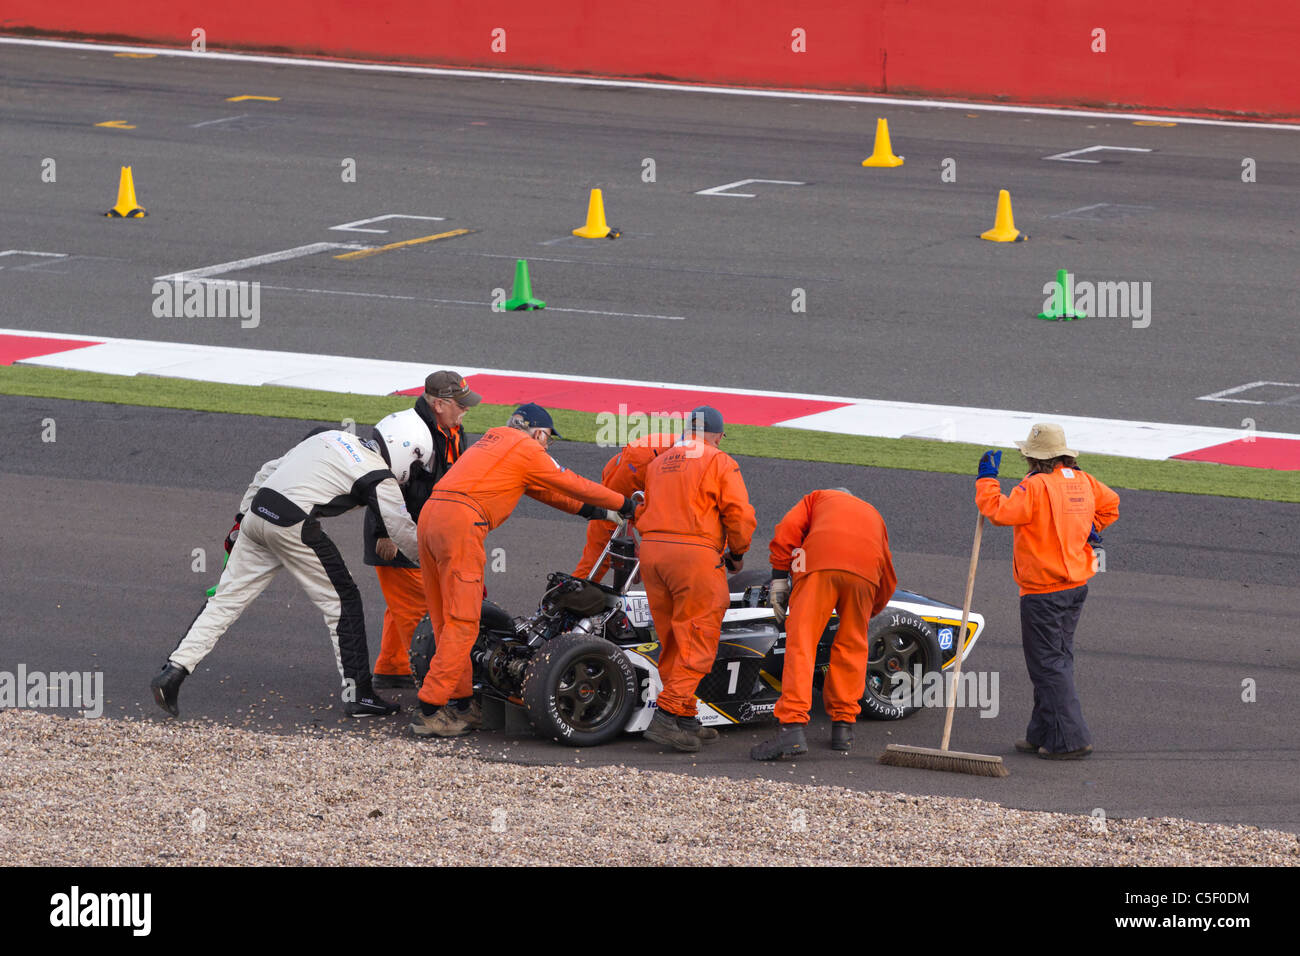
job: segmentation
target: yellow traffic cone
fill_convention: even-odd
[[[124,218],[138,218],[146,215],[145,209],[137,203],[131,166],[123,166],[121,170],[117,204],[104,215],[111,217]]]
[[[885,167],[889,168],[901,166],[904,162],[904,157],[893,155],[890,136],[886,119],[878,118],[873,154],[862,162],[863,167]]]
[[[603,200],[602,190],[598,188],[592,188],[590,196],[586,224],[581,228],[573,230],[573,235],[582,238],[619,238],[621,232],[609,226],[606,221]]]
[[[1022,234],[1014,225],[1010,196],[1008,190],[1002,189],[999,193],[994,227],[980,235],[982,239],[999,242],[1007,242],[1024,241],[1029,238],[1027,234]]]

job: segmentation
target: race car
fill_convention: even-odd
[[[649,726],[662,685],[658,665],[660,651],[645,592],[636,588],[635,543],[616,534],[609,549],[615,582],[606,585],[558,571],[548,576],[547,588],[534,615],[514,618],[492,601],[483,602],[479,636],[472,651],[476,692],[523,708],[536,732],[570,746],[595,746]],[[881,721],[905,718],[920,708],[922,675],[951,667],[961,646],[964,662],[984,628],[984,617],[972,612],[963,639],[958,639],[962,609],[900,588],[869,626],[870,651],[862,714]],[[704,726],[726,727],[770,719],[781,690],[786,635],[775,619],[763,571],[746,571],[730,577],[731,604],[723,619],[719,650],[713,669],[702,679],[697,690],[697,715]],[[413,635],[410,656],[413,678],[421,684],[434,652],[434,638],[427,616]],[[826,668],[838,621],[832,617],[819,643],[815,673],[818,684]]]

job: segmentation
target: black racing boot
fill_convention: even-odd
[[[719,737],[719,732],[714,728],[704,726],[698,717],[678,717],[678,724],[693,733],[700,740],[706,742],[716,741]]]
[[[682,752],[698,752],[701,748],[700,738],[689,727],[682,724],[683,718],[679,718],[657,708],[650,725],[644,732],[644,738],[673,748]]]
[[[854,726],[853,722],[843,721],[834,721],[832,724],[831,745],[832,750],[848,752],[852,747]]]
[[[345,703],[345,712],[349,717],[360,718],[376,716],[385,716],[397,713],[400,709],[399,705],[388,702],[375,693],[372,685],[368,680],[364,683],[358,681],[356,685],[356,700]]]
[[[160,671],[151,681],[151,686],[155,702],[174,717],[179,717],[178,698],[179,688],[188,673],[183,667],[168,660],[163,666]]]
[[[804,731],[804,725],[800,723],[781,724],[777,736],[763,743],[754,746],[751,750],[751,758],[757,760],[771,760],[786,756],[804,755],[808,752]]]

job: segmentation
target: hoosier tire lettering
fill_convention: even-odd
[[[540,734],[570,746],[593,746],[609,741],[623,731],[640,696],[639,682],[633,665],[617,646],[605,639],[583,634],[564,634],[546,643],[529,662],[522,684],[522,696],[529,719]]]

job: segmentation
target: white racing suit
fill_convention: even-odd
[[[399,485],[374,443],[365,443],[351,432],[331,430],[311,435],[280,458],[264,464],[243,496],[239,511],[245,516],[216,589],[168,659],[191,673],[245,609],[267,586],[282,566],[294,576],[324,616],[345,690],[369,697],[371,676],[360,594],[334,542],[323,532],[318,518],[332,516],[374,503],[400,552],[418,565],[417,530],[406,508]]]

